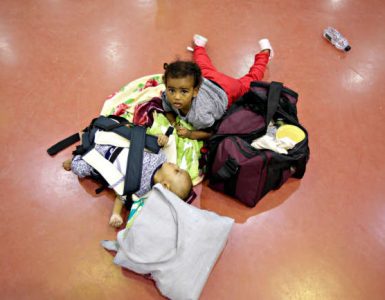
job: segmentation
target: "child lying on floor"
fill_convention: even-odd
[[[273,54],[271,46],[267,39],[259,41],[261,51],[255,55],[255,60],[248,73],[242,77],[238,79],[233,78],[217,71],[207,54],[205,47],[207,39],[199,35],[194,35],[193,40],[194,44],[193,55],[194,62],[188,61],[176,61],[164,66],[165,72],[163,78],[166,89],[162,95],[163,107],[166,112],[166,116],[171,124],[175,124],[176,116],[178,116],[190,123],[196,130],[189,130],[181,126],[176,126],[178,135],[190,139],[199,140],[208,139],[211,135],[211,128],[216,121],[220,119],[231,104],[249,90],[250,82],[257,81],[263,78],[266,66]]]
[[[180,168],[175,164],[167,162],[165,154],[161,151],[157,154],[144,151],[143,156],[143,161],[140,188],[135,194],[140,197],[149,192],[154,184],[160,183],[179,197],[184,200],[189,196],[192,188],[192,183],[191,178],[187,171]],[[66,160],[63,164],[63,168],[68,171],[72,170],[72,172],[81,178],[90,177],[96,173],[95,169],[84,160],[81,155],[76,155],[73,159]],[[120,227],[123,223],[121,212],[125,201],[124,197],[117,195],[115,199],[112,214],[110,218],[109,224],[114,227]],[[129,148],[124,148],[117,156],[113,164],[122,174],[122,178],[119,179],[118,182],[124,181],[128,156]],[[109,159],[118,148],[114,146],[95,144],[95,150],[101,154],[104,158]],[[162,147],[168,143],[168,137],[161,134],[158,138],[158,145]]]

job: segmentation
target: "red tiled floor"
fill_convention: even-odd
[[[44,151],[57,140],[82,128],[98,113],[105,98],[126,83],[140,76],[162,72],[162,63],[178,58],[190,58],[185,49],[195,32],[209,37],[207,48],[217,68],[231,75],[240,76],[249,68],[260,38],[269,37],[276,52],[264,79],[281,81],[299,93],[299,117],[310,134],[311,157],[306,175],[301,181],[291,180],[279,190],[269,194],[252,210],[203,186],[199,206],[234,218],[236,222],[227,244],[204,289],[200,299],[337,299],[385,299],[385,224],[384,183],[385,176],[384,109],[385,46],[384,31],[385,3],[379,0],[277,1],[175,1],[100,1],[21,1],[1,0],[0,5],[0,96],[2,107],[0,121],[1,154],[0,183],[1,210],[0,299],[163,299],[151,281],[114,265],[111,254],[99,247],[99,240],[115,238],[115,232],[107,223],[113,200],[111,192],[94,196],[95,184],[87,180],[81,181],[61,168],[61,162],[70,155],[70,148],[51,159]],[[330,25],[340,29],[352,43],[352,50],[345,54],[337,51],[321,37],[323,28]]]

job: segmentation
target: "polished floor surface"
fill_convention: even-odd
[[[276,50],[265,76],[266,81],[281,81],[300,94],[298,106],[300,119],[310,134],[311,157],[305,177],[301,180],[291,180],[279,190],[269,194],[252,210],[202,185],[197,187],[200,197],[195,205],[234,218],[236,222],[225,249],[216,264],[201,295],[201,299],[322,300],[385,300],[385,144],[384,140],[385,98],[385,2],[378,0],[263,1],[239,0],[182,1],[172,0],[145,0],[129,1],[1,0],[0,5],[0,138],[1,142],[0,183],[0,299],[162,299],[153,282],[112,264],[112,255],[99,246],[100,239],[114,239],[117,232],[106,224],[114,200],[111,193],[94,194],[95,183],[79,179],[61,168],[61,162],[70,156],[70,148],[52,158],[44,151],[54,142],[84,127],[100,110],[105,98],[126,83],[141,76],[161,72],[163,63],[179,58],[191,58],[185,49],[195,32],[209,37],[207,49],[217,67],[230,75],[241,76],[251,63],[260,38],[268,37]],[[348,54],[340,52],[322,38],[322,30],[329,25],[338,28],[351,41],[352,49]]]

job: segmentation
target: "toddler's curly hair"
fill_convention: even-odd
[[[191,61],[183,61],[179,60],[173,62],[169,64],[165,63],[163,67],[165,71],[163,77],[163,81],[166,86],[167,86],[167,79],[170,78],[182,78],[186,77],[191,76],[194,78],[194,88],[198,87],[202,82],[202,75],[200,67],[195,63]]]

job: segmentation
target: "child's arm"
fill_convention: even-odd
[[[184,127],[180,126],[177,127],[177,132],[178,136],[185,138],[188,138],[192,140],[204,140],[210,138],[212,134],[211,132],[199,130],[189,130]]]
[[[122,209],[123,207],[123,203],[119,196],[116,196],[114,203],[112,214],[110,218],[109,225],[110,225],[117,228],[121,226],[123,224],[123,220],[121,216]]]
[[[176,121],[176,117],[175,113],[171,112],[166,112],[164,113],[167,119],[173,127],[175,125]]]

